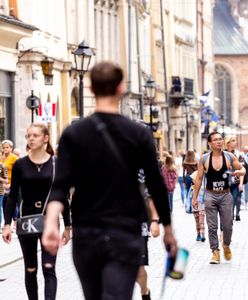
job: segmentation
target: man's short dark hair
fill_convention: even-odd
[[[92,90],[96,97],[97,96],[112,96],[116,94],[116,91],[118,86],[121,82],[123,79],[123,70],[117,64],[110,62],[105,61],[97,64],[91,69],[90,75]]]
[[[210,142],[212,141],[212,136],[218,134],[222,137],[221,133],[220,133],[216,131],[212,132],[208,135],[207,141]]]

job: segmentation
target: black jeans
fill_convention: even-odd
[[[142,241],[141,237],[118,230],[108,230],[92,228],[85,228],[73,227],[73,258],[75,266],[79,276],[86,300],[130,300],[132,297],[133,289],[137,275],[139,266],[141,262],[142,246]]]
[[[19,238],[19,240],[21,247],[24,259],[25,271],[25,285],[29,300],[38,300],[38,295],[37,272],[38,265],[37,250],[37,246],[39,237],[32,237],[30,238]],[[41,246],[41,258],[43,275],[45,280],[45,300],[54,300],[56,296],[57,284],[57,280],[55,270],[56,256],[52,256]]]

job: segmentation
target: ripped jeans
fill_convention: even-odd
[[[28,297],[29,300],[38,300],[38,295],[37,272],[38,266],[37,249],[38,241],[39,237],[29,237],[27,238],[19,238],[20,245],[23,253],[25,269],[25,284]],[[41,246],[41,255],[42,269],[45,283],[44,300],[53,300],[56,298],[57,284],[57,280],[55,271],[56,257],[51,255]]]

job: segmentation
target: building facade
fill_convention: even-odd
[[[0,103],[13,103],[1,109],[5,119],[0,115],[0,125],[8,120],[9,124],[2,135],[5,138],[12,138],[17,146],[24,149],[26,143],[23,138],[27,127],[31,120],[31,112],[24,103],[33,94],[39,98],[43,112],[47,113],[49,107],[56,107],[56,115],[50,125],[53,144],[56,144],[63,128],[79,117],[79,75],[75,68],[73,51],[85,40],[95,53],[91,60],[91,66],[96,62],[103,60],[111,60],[119,63],[125,70],[126,91],[121,104],[122,113],[135,120],[150,126],[152,122],[156,123],[154,136],[159,151],[171,150],[175,152],[180,149],[194,148],[199,152],[201,148],[201,128],[199,95],[211,88],[212,77],[211,48],[206,46],[211,44],[211,8],[203,0],[201,10],[196,1],[164,0],[153,1],[149,0],[46,0],[42,1],[22,0],[0,0],[0,35],[11,35],[11,42],[1,37],[1,47],[0,76],[10,84],[2,84],[0,91]],[[95,102],[89,88],[88,72],[83,76],[83,93],[84,117],[93,112]],[[53,85],[45,85],[40,62],[47,58],[53,61]],[[152,103],[145,93],[145,84],[150,77],[155,81],[157,88],[156,96]],[[34,119],[46,119],[47,115],[39,116],[41,109],[34,112]],[[3,28],[10,26],[9,32]],[[198,22],[200,13],[202,22]],[[199,32],[203,33],[199,40]],[[152,118],[149,117],[152,109]]]

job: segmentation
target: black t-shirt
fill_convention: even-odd
[[[144,213],[144,201],[141,196],[137,176],[139,169],[143,169],[145,173],[147,187],[153,199],[163,224],[167,225],[171,222],[170,217],[167,192],[159,169],[154,142],[149,131],[145,128],[121,115],[108,113],[97,113],[98,117],[106,124],[108,132],[113,139],[128,170],[128,175],[121,167],[116,158],[112,153],[108,145],[106,145],[100,132],[96,130],[95,126],[90,117],[72,124],[66,128],[62,135],[59,143],[58,154],[57,170],[51,198],[53,200],[62,201],[69,190],[70,186],[75,186],[75,191],[72,201],[72,221],[74,225],[106,227],[113,226],[125,229],[140,234],[141,214]]]
[[[5,224],[10,224],[17,203],[19,198],[19,192],[21,193],[22,205],[22,216],[41,213],[45,202],[49,192],[51,186],[53,173],[53,160],[51,156],[43,165],[37,165],[30,160],[28,156],[25,157],[18,159],[15,163],[13,167],[12,174],[12,178],[10,191],[6,205],[6,209]],[[68,201],[64,197],[63,202],[65,206],[65,212],[63,213],[64,221],[66,226],[70,224],[69,215],[69,205]],[[35,203],[39,201],[43,204],[41,208],[36,208]]]
[[[225,173],[227,170],[226,158],[224,154],[224,152],[222,152],[222,161],[223,161],[221,169],[219,170],[218,171],[213,168],[212,161],[212,152],[210,152],[209,163],[208,171],[206,174],[207,181],[206,188],[209,190],[213,190],[218,191],[225,190],[229,188],[229,175]]]

